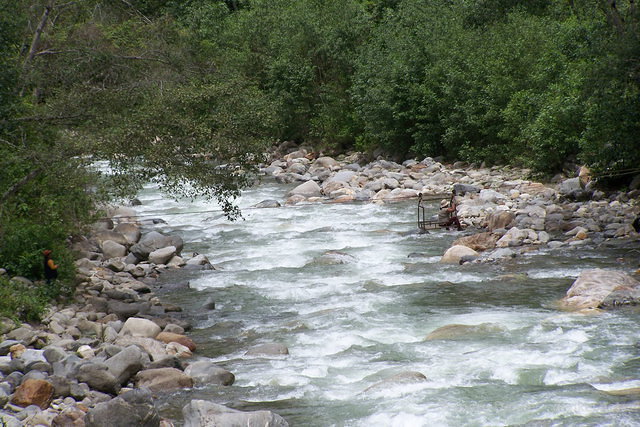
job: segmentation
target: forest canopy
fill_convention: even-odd
[[[270,145],[278,140],[305,143],[324,151],[379,150],[396,157],[426,157],[525,166],[540,174],[553,174],[572,162],[589,165],[595,172],[625,177],[640,164],[640,31],[635,0],[533,0],[525,2],[504,0],[172,0],[23,0],[0,5],[0,265],[16,273],[36,275],[38,254],[45,247],[64,248],[64,240],[91,220],[97,203],[118,196],[131,195],[143,182],[154,181],[173,195],[215,197],[231,218],[239,214],[232,202],[242,188],[252,183],[252,172]],[[108,161],[114,173],[107,178],[86,167],[98,160]]]

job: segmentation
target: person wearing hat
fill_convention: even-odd
[[[44,261],[44,271],[45,277],[47,284],[50,284],[53,280],[57,279],[58,273],[57,268],[58,270],[58,264],[57,266],[51,257],[52,251],[47,249],[43,251]]]
[[[440,203],[440,210],[438,216],[438,222],[441,227],[447,227],[454,225],[456,226],[458,231],[462,231],[462,227],[460,222],[457,216],[457,206],[455,201],[455,197],[456,196],[452,195],[450,201],[442,200]]]

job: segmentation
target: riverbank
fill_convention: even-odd
[[[124,235],[125,230],[133,228],[130,225],[124,226],[120,224],[115,224],[112,230],[109,224],[106,223],[108,230],[97,231],[99,236],[102,232],[100,239],[96,241],[96,246],[88,241],[81,243],[77,249],[83,252],[84,257],[78,264],[80,271],[80,278],[83,284],[79,288],[78,296],[82,299],[78,301],[76,306],[66,307],[57,307],[58,313],[52,313],[44,323],[50,331],[52,327],[52,322],[54,329],[58,325],[64,328],[73,339],[72,333],[76,333],[77,339],[72,340],[77,343],[86,338],[93,341],[87,341],[84,345],[88,345],[94,353],[93,358],[84,358],[83,354],[88,355],[92,355],[88,349],[84,348],[82,354],[80,351],[80,347],[76,344],[70,345],[69,349],[64,349],[65,353],[64,359],[68,358],[72,361],[76,361],[76,358],[81,358],[75,367],[87,365],[86,361],[93,360],[92,364],[100,366],[102,362],[101,357],[110,356],[104,360],[104,365],[108,366],[107,362],[127,349],[125,354],[132,353],[138,354],[136,349],[145,349],[144,351],[149,357],[149,364],[162,360],[167,359],[172,361],[170,366],[147,365],[146,367],[153,366],[153,369],[164,369],[169,368],[176,369],[186,375],[186,366],[193,358],[198,356],[198,348],[194,351],[190,350],[192,354],[191,358],[182,358],[177,354],[171,355],[167,353],[168,348],[182,350],[183,357],[189,354],[176,345],[171,345],[165,343],[159,345],[165,347],[160,351],[158,346],[159,342],[156,333],[159,329],[148,323],[141,321],[132,321],[130,325],[125,328],[124,326],[129,320],[124,320],[118,315],[119,311],[124,319],[125,315],[129,319],[131,317],[150,321],[167,333],[172,333],[182,335],[180,328],[186,331],[187,335],[189,332],[189,313],[184,314],[180,311],[180,307],[164,304],[158,299],[157,292],[158,278],[162,271],[166,271],[168,265],[172,265],[169,269],[178,268],[191,268],[186,266],[180,267],[182,263],[187,261],[186,259],[180,260],[174,258],[180,254],[179,248],[180,242],[175,241],[175,237],[169,237],[170,241],[167,241],[163,244],[172,243],[174,244],[161,247],[149,252],[147,256],[147,260],[142,260],[142,262],[132,263],[127,262],[127,258],[133,253],[136,257],[139,255],[144,257],[143,252],[136,252],[138,249],[132,251],[131,248],[140,242],[134,232],[128,239],[125,235],[125,240],[120,243],[116,241],[122,237],[111,233],[112,232]],[[323,187],[329,189],[329,183],[334,182],[343,182],[346,186],[342,184],[333,184],[346,189],[341,192],[344,194],[336,193],[332,195],[331,191],[322,191],[318,194],[313,196],[305,196],[303,200],[297,197],[292,199],[293,195],[282,199],[282,204],[296,204],[301,205],[317,203],[336,203],[350,201],[347,197],[339,198],[342,196],[349,196],[350,192],[349,189],[353,190],[357,193],[353,183],[362,179],[364,184],[360,188],[365,189],[366,185],[370,185],[369,190],[374,191],[371,187],[378,184],[370,184],[390,177],[394,179],[403,186],[392,189],[389,187],[395,185],[391,180],[388,184],[384,184],[386,188],[380,188],[367,200],[376,203],[391,203],[400,200],[406,200],[406,198],[387,197],[386,199],[383,197],[400,188],[396,193],[397,194],[404,190],[413,190],[409,193],[414,195],[409,197],[415,197],[415,191],[428,193],[428,191],[445,193],[451,191],[453,185],[461,183],[479,188],[479,191],[468,191],[459,196],[461,209],[466,208],[470,210],[479,206],[483,206],[483,208],[478,210],[479,214],[476,216],[469,215],[466,217],[461,215],[468,230],[462,233],[464,235],[479,232],[481,226],[491,214],[506,212],[513,214],[513,220],[517,224],[521,221],[533,221],[529,218],[538,219],[542,215],[540,210],[535,211],[540,215],[532,215],[524,211],[526,208],[526,202],[520,202],[520,200],[534,200],[534,205],[538,205],[538,200],[542,200],[545,204],[544,229],[538,231],[534,227],[529,228],[539,236],[542,232],[546,232],[550,235],[550,239],[546,244],[539,239],[530,239],[531,236],[527,230],[527,237],[520,242],[515,238],[516,243],[511,243],[499,249],[510,249],[515,255],[510,255],[503,258],[510,259],[526,254],[527,248],[534,248],[539,249],[544,248],[552,250],[559,250],[553,248],[553,244],[547,244],[554,241],[561,242],[564,249],[576,248],[582,245],[587,245],[597,243],[600,239],[604,239],[603,242],[607,239],[631,240],[638,238],[630,232],[618,237],[607,237],[607,230],[606,226],[594,231],[586,230],[587,237],[582,239],[571,240],[577,236],[565,235],[566,232],[574,229],[576,227],[570,228],[566,223],[573,221],[575,212],[585,206],[585,202],[570,201],[566,201],[552,197],[550,192],[549,197],[537,198],[538,196],[530,197],[514,197],[517,193],[511,193],[503,194],[501,189],[504,187],[512,190],[521,191],[528,188],[550,188],[558,193],[554,188],[543,185],[540,187],[535,183],[529,181],[523,180],[514,185],[510,184],[514,181],[518,180],[517,175],[519,171],[504,171],[488,169],[488,173],[482,172],[482,180],[476,178],[469,180],[463,177],[470,175],[474,175],[474,171],[470,169],[463,173],[452,173],[453,170],[459,170],[445,165],[439,165],[434,161],[435,168],[439,172],[420,172],[425,176],[415,175],[411,178],[411,172],[404,173],[405,169],[411,170],[412,168],[392,163],[393,162],[380,161],[365,165],[359,167],[356,175],[357,177],[355,181],[351,179],[344,181],[340,181],[336,176],[340,177],[339,173],[352,170],[345,167],[352,163],[347,163],[350,159],[346,158],[344,159],[334,160],[337,165],[330,166],[327,174],[324,180],[313,181],[322,189]],[[73,412],[77,414],[79,419],[83,415],[79,412],[63,405],[68,404],[82,412],[87,417],[89,413],[97,408],[101,408],[108,413],[115,411],[120,411],[124,412],[131,411],[131,407],[135,406],[137,410],[146,415],[153,414],[153,401],[152,397],[153,393],[149,396],[144,392],[129,390],[127,386],[139,387],[146,378],[142,375],[138,376],[137,373],[131,375],[127,380],[124,389],[122,388],[118,391],[120,400],[112,397],[115,396],[115,389],[110,389],[106,392],[97,390],[93,387],[89,387],[90,400],[100,396],[106,401],[86,400],[87,396],[80,399],[81,395],[77,395],[77,399],[73,395],[67,396],[60,401],[61,397],[55,398],[49,408],[36,414],[34,408],[29,409],[32,413],[32,415],[40,418],[32,418],[37,420],[49,417],[55,413],[57,418],[63,411],[69,413]],[[287,347],[271,345],[272,346],[260,347],[256,349],[267,353],[262,353],[268,356],[277,358],[286,357]],[[79,385],[89,380],[89,373],[93,374],[105,370],[99,367],[82,368],[82,377],[78,377],[76,373],[70,374],[73,376],[79,387],[85,388]],[[555,205],[562,208],[563,211],[572,212],[571,217],[571,221],[568,221],[569,217],[554,217],[546,218],[554,213],[548,213],[546,208],[551,205]],[[318,265],[328,265],[325,263],[338,262],[348,262],[348,257],[340,254],[329,255],[322,260],[318,261]],[[520,227],[513,226],[509,223],[501,227],[503,231],[495,227],[491,233],[504,233],[500,238],[509,233],[516,234],[510,231],[515,227],[521,230],[527,228],[522,225]],[[152,256],[155,257],[163,254],[164,259],[160,263],[148,261],[153,251],[170,247],[171,245],[176,249],[168,249]],[[181,387],[191,387],[189,380],[175,371],[171,370],[172,373],[176,373],[175,380]],[[447,181],[440,184],[436,184],[431,175],[435,173],[442,173],[445,177],[450,176]],[[472,265],[476,262],[480,262],[481,258],[486,262],[492,257],[483,258],[479,256],[476,258],[466,258],[464,263]],[[210,361],[202,360],[209,369],[205,369],[208,375],[213,371],[219,373],[220,371],[212,367],[216,365]],[[402,177],[407,174],[409,178],[417,182],[416,187],[420,185],[419,189],[413,188],[407,189],[407,179]],[[114,337],[114,331],[116,333],[114,342],[109,347],[97,337]],[[117,223],[119,218],[132,216],[133,213],[120,212],[112,214]],[[317,162],[316,169],[321,170],[320,165],[328,160],[318,161],[320,159],[312,160],[308,160],[309,169]],[[500,176],[503,184],[496,187],[492,187],[491,177],[497,177]],[[133,325],[133,323],[137,323],[136,328],[148,332],[136,332],[135,335],[142,334],[140,337],[134,337],[134,333],[128,332]],[[594,215],[584,216],[585,220],[579,220],[583,217],[576,217],[576,221],[582,221],[585,225],[592,224],[589,220],[594,218]],[[620,203],[624,211],[636,207],[631,203],[622,201]],[[626,219],[630,212],[626,212],[622,215],[612,214],[611,218],[627,220]],[[223,376],[227,380],[219,380],[224,388],[224,381],[229,382],[229,374],[234,375],[227,371]],[[547,230],[547,227],[552,227],[555,223],[562,224],[561,228],[555,231],[551,229]],[[426,168],[416,165],[421,162],[413,161],[417,163],[411,163],[416,170],[422,170]],[[135,349],[128,350],[131,345],[129,345],[133,338],[136,338]],[[488,254],[496,251],[497,249],[493,248],[478,252]],[[47,344],[44,339],[38,344],[36,340],[31,345],[37,347],[43,344]],[[286,158],[280,161],[291,161],[292,164],[299,163],[307,163],[303,161],[294,162],[291,158]],[[495,200],[490,202],[485,200],[489,194],[495,196]],[[488,190],[494,191],[505,196],[504,198],[497,196],[493,193],[487,193]],[[21,409],[13,414],[21,416],[26,409]],[[126,252],[122,252],[122,248],[106,242],[113,242],[125,248]],[[421,379],[420,375],[414,374],[410,379]],[[400,382],[406,380],[407,375],[398,377]],[[41,372],[47,372],[48,376],[44,377],[44,381],[51,377],[45,368]],[[64,340],[65,331],[60,331],[61,335],[57,336]],[[82,418],[87,421],[90,419],[94,420],[97,412],[93,412],[93,418]],[[170,387],[165,383],[162,384],[162,391]],[[612,203],[619,200],[607,200],[608,207]],[[96,333],[96,325],[101,329],[102,333]],[[163,377],[167,376],[168,371],[161,371]],[[282,173],[277,174],[276,178],[283,173],[294,173],[292,172],[287,172],[283,169]],[[582,212],[591,212],[591,208],[585,208]],[[110,355],[106,353],[107,349],[116,353]],[[51,364],[55,376],[55,362]],[[114,370],[107,367],[106,372],[115,372]],[[585,241],[581,244],[571,244],[578,241]],[[96,384],[98,380],[92,379],[91,384]],[[55,340],[54,337],[47,335],[46,338]],[[207,379],[207,383],[211,383],[215,380]],[[205,261],[204,268],[210,268]],[[71,396],[75,403],[68,399],[66,399]],[[80,333],[79,335],[73,328],[74,326]],[[529,194],[533,191],[529,191],[529,193],[525,192],[519,194]],[[161,258],[152,258],[159,262]],[[437,209],[434,202],[433,211]],[[194,378],[193,374],[185,376]],[[165,425],[171,421],[164,420]],[[15,360],[22,358],[16,355]],[[146,358],[142,364],[143,365],[147,363]],[[137,360],[135,354],[132,360]],[[74,382],[72,378],[70,389]],[[113,346],[120,347],[119,351]],[[618,223],[626,227],[627,224]],[[121,324],[113,323],[109,322],[121,322]],[[28,374],[27,372],[18,371],[21,373]],[[112,315],[119,317],[116,320]],[[388,191],[380,193],[383,189]],[[616,232],[621,228],[617,226]],[[355,170],[355,165],[350,167]],[[484,184],[482,184],[483,180],[487,180]],[[109,252],[105,255],[105,249]],[[153,360],[155,354],[157,360]],[[326,165],[321,168],[327,169]],[[621,196],[617,194],[616,199]],[[570,205],[575,203],[581,205]],[[19,382],[25,378],[21,377]],[[99,377],[101,381],[105,378]],[[101,259],[108,256],[108,259]],[[144,404],[137,404],[142,401]],[[295,187],[295,183],[290,186]],[[563,228],[568,230],[563,232]],[[164,238],[157,236],[161,240]],[[169,283],[169,288],[173,285]],[[115,326],[120,326],[120,330]],[[156,338],[151,338],[154,334]],[[461,178],[456,180],[452,178]],[[379,194],[380,197],[374,197]],[[353,200],[359,200],[355,197]],[[286,206],[281,209],[287,209]],[[177,291],[178,287],[173,289]],[[112,328],[113,332],[109,329],[107,328]],[[137,368],[131,368],[132,371]],[[14,375],[15,378],[20,375]],[[494,259],[498,258],[493,255]],[[40,365],[44,368],[47,366]],[[106,374],[104,377],[109,378]],[[484,185],[481,189],[480,185]],[[519,212],[522,208],[523,212]],[[520,219],[516,218],[520,215]],[[600,220],[598,217],[598,225]],[[68,309],[72,311],[64,311]],[[297,327],[295,325],[290,328]],[[126,340],[126,344],[122,343]],[[633,209],[630,214],[633,214]],[[131,232],[131,229],[126,232]],[[501,239],[497,239],[496,244],[497,242]],[[19,409],[15,406],[14,409]],[[54,421],[50,420],[51,424]],[[45,333],[52,333],[48,331]],[[48,349],[42,348],[46,351]],[[384,383],[389,385],[390,383]],[[134,404],[133,402],[139,402]]]
[[[538,248],[562,249],[587,244],[601,244],[610,239],[638,239],[639,235],[632,225],[640,215],[640,176],[628,191],[605,193],[597,189],[586,172],[574,177],[557,177],[554,183],[542,183],[527,179],[529,170],[506,167],[479,167],[460,162],[448,166],[431,158],[407,160],[401,164],[381,159],[361,165],[362,154],[356,153],[336,159],[329,157],[317,157],[303,148],[276,159],[261,170],[281,183],[301,183],[287,193],[284,204],[365,202],[386,203],[402,200],[440,195],[447,200],[452,193],[456,197],[458,218],[466,228],[465,237],[455,242],[453,246],[464,246],[472,251],[456,249],[444,257],[444,262],[482,262],[514,257]],[[265,201],[259,206],[270,207],[275,206]],[[432,207],[431,214],[437,214],[437,209]]]
[[[181,307],[161,302],[155,293],[160,289],[156,279],[165,271],[180,269],[205,270],[214,268],[205,256],[196,254],[189,258],[182,258],[183,241],[178,235],[167,235],[154,231],[143,234],[135,211],[127,208],[118,208],[109,213],[108,218],[95,225],[93,233],[75,242],[72,248],[79,258],[76,262],[78,283],[74,295],[68,300],[52,306],[39,324],[14,324],[8,319],[3,320],[3,340],[0,344],[0,403],[3,407],[0,418],[6,426],[36,425],[57,426],[78,426],[173,425],[171,420],[161,419],[154,404],[154,394],[192,387],[202,383],[226,386],[233,384],[234,375],[203,358],[197,358],[197,345],[186,335],[192,326]],[[273,425],[287,425],[280,417],[267,411],[242,412],[209,402],[194,400],[184,407],[182,422],[188,425],[203,425],[203,418],[208,417],[225,425],[236,422],[269,422]],[[43,283],[30,283],[29,286],[47,286]]]

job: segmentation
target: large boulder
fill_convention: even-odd
[[[108,370],[117,380],[121,385],[125,385],[129,380],[133,376],[151,362],[149,356],[138,347],[134,345],[130,345],[104,362]]]
[[[147,387],[153,392],[165,391],[193,387],[194,383],[193,379],[178,369],[169,367],[165,368],[148,369],[138,372],[135,377],[137,387]]]
[[[265,410],[249,412],[244,412],[232,409],[215,403],[202,400],[193,400],[184,406],[182,411],[184,420],[184,427],[200,427],[205,426],[228,427],[244,426],[249,427],[288,427],[288,423],[280,416],[270,411]]]
[[[502,211],[498,212],[495,212],[488,215],[485,220],[487,229],[490,231],[493,231],[497,229],[505,229],[509,227],[513,221],[515,217],[515,213],[508,211]]]
[[[496,247],[502,248],[518,246],[522,245],[523,241],[529,237],[529,230],[525,229],[520,229],[516,227],[511,227],[496,243]]]
[[[101,248],[103,255],[105,259],[118,258],[126,256],[127,250],[125,246],[111,240],[106,240],[101,244]]]
[[[321,189],[319,185],[314,181],[311,180],[299,185],[287,193],[287,196],[296,196],[313,197],[317,197],[321,196]]]
[[[161,328],[157,324],[150,320],[141,318],[131,317],[126,320],[120,332],[120,335],[123,336],[129,335],[135,337],[139,337],[154,338],[161,332]]]
[[[101,247],[105,241],[112,241],[121,245],[126,245],[129,243],[126,237],[121,232],[114,231],[108,230],[110,231],[103,231],[96,233],[93,237]]]
[[[141,235],[141,231],[137,225],[133,223],[120,223],[115,227],[114,231],[122,234],[125,238],[129,245],[137,243],[140,239]]]
[[[143,427],[156,427],[160,425],[160,418],[154,405],[151,393],[148,389],[135,389],[126,392],[115,398],[106,402],[99,403],[89,410],[85,418],[86,427],[140,426]]]
[[[440,263],[459,264],[461,259],[465,257],[476,257],[480,254],[474,250],[466,246],[460,245],[455,245],[448,249],[441,258]]]
[[[148,262],[155,264],[165,264],[175,256],[176,256],[176,247],[172,246],[168,246],[163,248],[157,249],[148,254]]]
[[[232,385],[235,380],[235,376],[230,372],[217,366],[212,362],[206,360],[202,360],[191,363],[185,370],[184,373],[193,378],[196,385],[200,385],[213,384],[227,386]]]
[[[114,375],[110,373],[105,365],[97,363],[87,363],[79,366],[76,376],[76,379],[80,382],[86,383],[93,389],[98,391],[115,395],[119,392],[121,385]]]
[[[453,242],[453,246],[460,245],[465,246],[472,249],[476,251],[483,251],[495,248],[497,242],[499,238],[499,236],[490,232],[485,232],[469,236],[466,236],[458,239]]]
[[[640,282],[623,272],[600,269],[584,270],[575,281],[567,292],[566,296],[561,301],[561,306],[566,309],[605,308],[610,308],[623,305],[634,305],[640,303]]]
[[[180,254],[184,244],[182,239],[178,236],[167,236],[155,231],[152,231],[143,236],[138,243],[134,245],[130,248],[130,252],[134,254],[139,260],[147,260],[150,253],[158,249],[173,246],[176,248],[176,254]]]

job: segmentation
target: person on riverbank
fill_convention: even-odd
[[[51,257],[52,251],[48,249],[43,251],[44,261],[44,273],[47,285],[48,283],[49,285],[52,281],[57,279],[58,275],[58,265],[56,265],[54,261]]]
[[[457,205],[455,200],[455,196],[453,193],[449,201],[443,199],[440,204],[440,210],[438,216],[438,222],[441,227],[445,227],[448,229],[450,226],[455,225],[458,231],[462,231],[462,227],[457,214]]]

